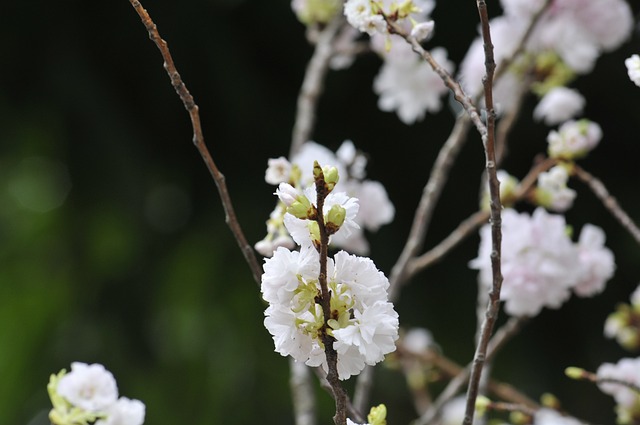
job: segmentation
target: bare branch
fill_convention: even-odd
[[[472,425],[475,409],[475,405],[490,338],[497,318],[500,306],[500,293],[502,284],[501,263],[501,205],[499,183],[496,172],[495,137],[495,113],[493,103],[493,83],[495,68],[495,63],[489,25],[489,21],[486,3],[484,0],[477,0],[477,5],[480,17],[484,46],[486,74],[483,80],[485,105],[487,109],[487,123],[486,132],[482,134],[486,160],[486,169],[489,183],[491,218],[491,233],[492,245],[491,262],[493,278],[492,286],[489,296],[489,301],[480,331],[480,335],[471,369],[468,388],[465,415],[462,425]]]
[[[226,222],[233,234],[250,268],[255,281],[260,285],[262,270],[254,251],[247,241],[237,218],[226,184],[224,175],[219,170],[207,148],[205,143],[199,115],[199,109],[177,70],[167,44],[161,37],[154,22],[138,0],[129,0],[138,14],[148,32],[150,38],[156,45],[160,51],[164,61],[164,67],[170,78],[171,83],[184,105],[189,114],[193,130],[193,142],[206,165],[217,187],[226,216]]]
[[[577,165],[574,165],[573,171],[575,176],[588,185],[588,186],[601,201],[603,204],[618,221],[631,235],[636,241],[636,242],[640,244],[640,230],[636,224],[626,212],[622,208],[617,201],[616,198],[611,195],[604,184],[600,180]]]

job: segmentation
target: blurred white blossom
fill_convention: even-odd
[[[525,316],[532,317],[538,314],[543,307],[558,308],[570,297],[572,291],[581,296],[590,296],[602,290],[607,280],[611,277],[614,266],[613,254],[604,246],[604,236],[599,229],[590,226],[583,229],[584,238],[575,245],[567,235],[567,226],[563,216],[550,214],[541,208],[536,209],[533,214],[520,213],[508,208],[502,212],[502,270],[503,280],[501,298],[505,303],[505,311],[512,316]],[[492,249],[490,225],[486,225],[480,230],[481,240],[478,257],[470,262],[470,267],[479,270],[479,281],[486,288],[492,287],[492,274],[490,256]]]

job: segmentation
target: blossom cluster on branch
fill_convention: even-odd
[[[356,256],[343,251],[336,253],[333,258],[322,258],[323,231],[331,237],[343,234],[348,238],[351,230],[359,227],[354,220],[359,208],[357,200],[337,191],[339,178],[337,167],[326,166],[321,170],[316,160],[314,169],[315,183],[302,191],[287,183],[280,183],[277,194],[284,208],[283,224],[293,239],[299,246],[299,251],[292,251],[284,247],[278,247],[271,258],[265,260],[261,287],[263,298],[270,304],[265,313],[265,326],[272,335],[276,351],[311,366],[321,366],[328,372],[325,335],[332,337],[332,347],[337,353],[337,369],[340,380],[361,373],[366,365],[373,365],[383,360],[384,355],[395,350],[395,341],[398,337],[398,316],[388,298],[389,281],[369,258]],[[329,297],[330,317],[326,317],[323,305],[327,292],[323,291],[321,279],[325,279]],[[323,183],[327,193],[317,189]],[[322,182],[318,181],[317,175],[322,175]]]
[[[124,397],[119,397],[116,380],[113,375],[100,364],[88,364],[74,361],[71,365],[71,371],[62,370],[57,374],[51,375],[48,390],[53,407],[49,414],[52,425],[143,425],[145,416],[145,406],[141,401]]]

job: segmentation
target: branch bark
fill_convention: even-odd
[[[138,0],[129,0],[139,16],[147,31],[151,40],[155,43],[161,54],[164,61],[164,67],[176,92],[181,100],[190,117],[193,131],[193,142],[209,171],[217,187],[225,213],[225,220],[233,234],[253,275],[255,282],[259,285],[261,281],[262,269],[258,261],[252,246],[248,243],[238,220],[229,194],[224,175],[220,172],[205,143],[198,107],[177,70],[166,41],[161,38],[156,25],[146,10]]]

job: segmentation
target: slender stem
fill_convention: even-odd
[[[627,213],[622,208],[617,201],[616,198],[611,195],[602,181],[597,178],[582,168],[577,165],[573,166],[574,175],[586,184],[602,202],[603,204],[618,221],[631,235],[636,241],[636,242],[640,244],[640,229]]]
[[[395,22],[385,17],[387,22],[389,32],[401,36],[408,43],[412,46],[413,51],[423,58],[438,75],[453,94],[456,101],[461,104],[479,133],[485,137],[487,129],[471,97],[465,93],[460,84],[453,78],[449,72],[438,63],[428,51],[424,49],[420,43],[415,37],[408,33],[399,25]]]
[[[324,88],[324,83],[325,77],[329,68],[329,63],[333,53],[333,42],[344,22],[343,14],[338,14],[322,31],[318,37],[314,52],[307,66],[303,82],[298,96],[295,122],[294,123],[289,157],[291,158],[300,148],[305,142],[309,141],[315,124],[316,114],[316,110],[319,98]]]
[[[472,363],[463,368],[440,355],[437,356],[442,360],[433,360],[431,361],[453,378],[426,412],[416,421],[415,425],[424,425],[429,424],[437,418],[445,404],[450,400],[457,395],[459,391],[468,381],[471,370]],[[506,344],[511,339],[517,334],[526,320],[525,318],[512,318],[495,333],[488,345],[488,353],[486,357],[487,361],[491,361]],[[504,400],[523,404],[535,408],[540,407],[537,403],[530,399],[513,387],[507,384],[489,380],[488,385],[488,389],[494,394]],[[438,353],[431,353],[432,357]]]
[[[247,241],[237,218],[226,184],[225,177],[219,170],[206,146],[200,120],[199,109],[177,70],[167,44],[161,37],[155,24],[150,16],[138,0],[129,0],[138,14],[148,32],[150,38],[156,45],[160,51],[164,62],[164,67],[170,78],[172,86],[180,98],[189,114],[193,131],[193,142],[206,165],[217,187],[225,213],[225,220],[232,232],[251,270],[254,280],[260,285],[262,270],[254,251]]]
[[[327,188],[321,168],[316,161],[314,166],[314,170],[317,201],[317,214],[316,221],[318,225],[320,238],[319,252],[320,262],[319,282],[321,294],[320,295],[320,302],[323,312],[324,320],[324,324],[321,330],[321,339],[324,346],[328,370],[326,378],[332,388],[336,406],[336,413],[334,417],[334,421],[336,425],[346,425],[347,411],[347,394],[340,382],[337,367],[337,353],[333,347],[335,339],[329,333],[330,328],[328,322],[332,318],[331,305],[331,293],[328,287],[327,276],[328,247],[329,243],[329,235],[325,224],[323,211],[325,199],[329,192]]]
[[[489,25],[489,21],[486,2],[482,0],[477,0],[477,5],[480,18],[484,47],[486,75],[483,80],[485,104],[487,109],[487,120],[486,133],[482,134],[486,160],[486,169],[489,181],[491,220],[491,232],[492,246],[491,261],[493,280],[488,303],[473,361],[468,385],[465,414],[463,425],[472,425],[477,397],[490,338],[498,315],[500,304],[500,292],[502,284],[501,263],[501,206],[499,186],[496,171],[495,138],[495,114],[493,102],[493,83],[495,68],[495,63]]]
[[[292,135],[289,157],[290,159],[311,137],[316,119],[316,110],[319,99],[324,87],[324,81],[329,68],[329,63],[333,53],[333,42],[343,25],[344,19],[340,13],[314,38],[315,46],[314,52],[308,63],[302,85],[298,96],[296,114]],[[315,425],[316,419],[312,413],[315,409],[315,401],[311,379],[311,375],[308,370],[305,374],[299,369],[308,367],[304,365],[295,366],[292,362],[291,366],[292,380],[295,378],[296,389],[292,389],[292,399],[296,416],[296,425]]]

